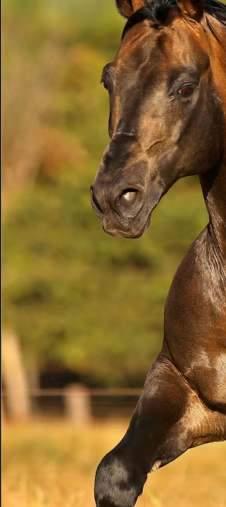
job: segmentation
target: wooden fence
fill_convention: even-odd
[[[140,389],[89,389],[85,386],[78,384],[71,384],[62,389],[37,389],[29,391],[29,402],[31,409],[28,414],[21,413],[19,410],[15,413],[15,411],[11,412],[11,408],[8,404],[8,397],[3,391],[3,406],[6,419],[11,420],[18,420],[30,418],[56,417],[67,418],[78,424],[85,424],[90,423],[96,419],[106,419],[114,417],[129,417],[132,413],[135,407],[141,391]]]

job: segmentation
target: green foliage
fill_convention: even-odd
[[[65,136],[74,137],[86,155],[85,162],[75,157],[74,170],[62,166],[63,171],[50,181],[40,176],[38,163],[36,181],[19,195],[8,212],[5,227],[5,321],[16,329],[21,339],[26,359],[43,366],[53,361],[73,368],[92,383],[110,385],[133,385],[142,384],[145,372],[161,345],[164,300],[175,269],[188,245],[200,230],[206,219],[199,191],[194,181],[179,183],[160,204],[153,217],[151,228],[142,239],[131,241],[107,237],[103,232],[90,206],[89,189],[103,148],[107,139],[107,98],[99,83],[101,68],[117,46],[122,22],[113,7],[103,0],[78,1],[35,3],[10,0],[7,13],[10,20],[8,38],[17,37],[19,50],[26,62],[41,51],[47,40],[54,41],[61,55],[58,86],[54,91],[52,103],[42,121],[42,128],[52,127]],[[21,41],[22,31],[26,35],[27,49]],[[19,28],[14,33],[15,18],[20,19]],[[51,148],[57,155],[58,144]]]
[[[6,317],[8,322],[13,323],[21,337],[28,359],[36,360],[42,365],[49,361],[55,361],[74,368],[83,375],[105,384],[134,384],[142,381],[144,373],[160,346],[162,333],[163,305],[169,283],[184,248],[201,226],[204,218],[200,208],[200,201],[196,190],[189,190],[181,184],[169,194],[156,212],[150,230],[142,239],[135,241],[122,240],[105,236],[90,207],[88,186],[79,187],[71,183],[62,182],[52,187],[37,186],[20,201],[15,211],[9,215],[5,232],[5,246],[7,251],[6,274]],[[187,203],[185,207],[185,192]]]

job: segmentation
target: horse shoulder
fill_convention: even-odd
[[[215,255],[209,237],[208,226],[199,236],[189,250],[178,269],[169,292],[165,309],[164,339],[171,356],[172,360],[187,379],[196,389],[209,406],[215,407],[226,412],[226,290],[226,281],[224,277],[224,267]]]

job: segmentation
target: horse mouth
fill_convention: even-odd
[[[119,237],[127,239],[137,239],[141,237],[147,229],[149,227],[150,221],[150,216],[149,216],[146,221],[144,225],[138,227],[132,226],[129,228],[124,229],[117,226],[111,225],[103,219],[103,230],[108,234],[114,237]]]

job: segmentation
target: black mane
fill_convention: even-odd
[[[145,7],[140,9],[133,14],[128,20],[126,24],[122,34],[122,38],[129,29],[136,24],[146,19],[149,19],[157,25],[164,23],[164,22],[168,15],[170,9],[174,8],[178,5],[176,0],[152,0],[151,2],[147,1]],[[226,26],[226,5],[221,2],[217,0],[204,0],[204,11],[210,14]]]

